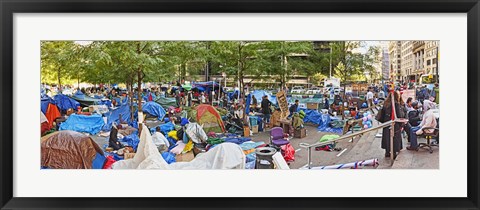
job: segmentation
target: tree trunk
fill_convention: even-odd
[[[138,78],[137,82],[138,88],[137,86],[138,96],[138,110],[141,111],[142,109],[142,88],[141,86],[143,77],[142,79],[142,72],[140,66],[137,70],[137,78]]]
[[[60,94],[62,90],[61,83],[61,69],[57,69],[57,73],[58,83],[58,89],[60,92]]]

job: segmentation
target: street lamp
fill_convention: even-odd
[[[224,87],[226,87],[226,76],[227,76],[225,72],[222,72],[222,76],[224,80]],[[222,68],[221,64],[220,67],[221,68]]]

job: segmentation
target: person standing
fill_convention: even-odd
[[[271,112],[270,107],[272,104],[268,99],[268,97],[264,95],[261,103],[261,107],[264,119],[265,127],[267,127],[270,122],[270,118]]]
[[[290,106],[289,111],[290,113],[288,117],[294,116],[292,115],[297,112],[299,103],[299,100],[298,99],[294,101],[296,102]]]
[[[392,103],[395,108],[395,112],[398,118],[404,118],[403,113],[400,107],[399,98],[400,98],[398,93],[394,91],[394,94],[389,94],[382,108],[377,115],[376,118],[379,122],[384,123],[392,120]],[[394,128],[393,146],[394,154],[394,159],[396,158],[396,154],[403,148],[402,141],[402,137],[400,132],[402,127],[401,123],[395,123]],[[390,157],[390,135],[391,127],[384,127],[382,133],[382,137],[381,148],[385,150],[385,157]],[[396,95],[393,98],[392,95]]]
[[[372,87],[371,89],[370,87],[366,97],[368,103],[368,107],[372,107],[373,105],[373,101],[374,95],[372,91]]]
[[[252,107],[256,112],[257,108],[257,103],[258,103],[256,98],[252,93]]]

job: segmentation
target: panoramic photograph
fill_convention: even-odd
[[[41,79],[40,84],[41,116],[41,169],[188,170],[237,169],[318,170],[331,169],[439,169],[439,52],[440,42],[435,40],[401,40],[373,41],[369,40],[325,41],[158,41],[53,40],[41,42]]]

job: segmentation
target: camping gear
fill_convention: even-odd
[[[153,102],[149,101],[142,106],[142,111],[151,115],[152,116],[157,117],[158,120],[162,120],[166,114],[166,112],[160,104]]]
[[[274,168],[273,157],[272,159],[273,155],[278,151],[276,149],[269,147],[261,147],[263,148],[258,148],[255,150],[256,160],[255,169],[272,169]]]
[[[58,107],[58,109],[62,112],[64,112],[70,108],[76,110],[80,105],[80,103],[73,99],[65,95],[61,94],[58,94],[54,96],[55,103]]]
[[[61,117],[61,115],[56,105],[52,104],[49,104],[45,115],[47,119],[49,127],[53,127],[53,123],[57,118]]]
[[[96,105],[100,104],[102,100],[100,99],[98,99],[87,96],[80,91],[77,91],[71,98],[79,102],[82,106],[86,106],[87,107],[91,105]]]
[[[280,127],[274,127],[270,132],[270,143],[274,145],[279,146],[284,145],[289,143],[289,141],[284,138],[284,133],[282,128]]]
[[[104,154],[100,147],[95,142],[92,138],[81,133],[67,130],[68,131],[59,131],[45,136],[41,138],[41,166],[52,169],[99,169],[103,168],[103,163],[92,165],[96,159],[105,159]]]
[[[244,169],[245,167],[246,158],[240,146],[230,143],[225,143],[221,144],[201,155],[196,157],[191,162],[177,162],[169,164],[163,159],[152,141],[150,133],[145,125],[142,125],[143,127],[140,139],[140,143],[136,154],[133,159],[123,160],[117,161],[112,165],[112,169],[170,169],[174,170],[183,169],[199,170],[204,169]]]
[[[67,120],[60,125],[60,130],[69,130],[88,133],[94,135],[98,133],[101,130],[105,123],[101,115],[95,114],[89,116],[85,115],[71,114],[67,119]]]
[[[216,109],[212,106],[207,104],[202,104],[196,107],[193,109],[197,112],[196,117],[196,122],[203,127],[204,131],[208,133],[208,132],[213,131],[217,133],[224,133],[225,131],[225,127],[220,115]]]

